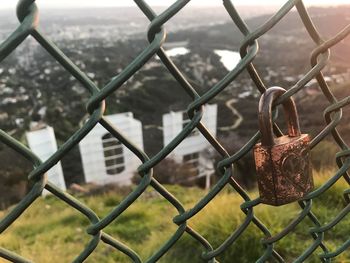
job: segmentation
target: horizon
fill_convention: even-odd
[[[80,0],[73,1],[69,0],[51,0],[50,2],[42,0],[37,0],[36,2],[40,8],[47,9],[68,9],[101,8],[126,7],[136,7],[136,4],[131,0],[116,1],[112,0],[85,0],[84,3]],[[234,4],[241,7],[258,6],[276,7],[281,6],[287,2],[286,0],[265,0],[263,5],[260,0],[238,0],[234,2]],[[322,7],[333,6],[350,5],[349,0],[309,0],[303,2],[307,6],[318,6]],[[223,6],[222,1],[204,0],[193,0],[186,5],[189,7],[218,7]],[[148,1],[144,1],[153,7],[166,7],[177,1],[171,0],[150,0]],[[0,5],[0,10],[8,10],[16,8],[17,1],[8,1]]]

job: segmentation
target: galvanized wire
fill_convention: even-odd
[[[350,248],[350,238],[334,251],[330,251],[324,243],[324,235],[344,218],[350,212],[350,188],[344,192],[344,199],[347,205],[331,222],[323,225],[312,211],[312,201],[332,187],[339,180],[345,180],[350,186],[350,177],[347,171],[350,167],[350,150],[336,128],[342,118],[342,108],[350,103],[350,96],[339,101],[335,97],[325,80],[321,71],[328,63],[330,55],[330,49],[350,34],[350,24],[333,37],[326,40],[320,36],[302,0],[290,0],[262,25],[252,31],[244,21],[230,0],[223,0],[223,6],[233,20],[232,26],[236,26],[244,37],[240,50],[241,59],[235,68],[204,94],[200,96],[173,62],[166,54],[162,46],[166,38],[166,33],[163,25],[172,18],[190,2],[190,0],[178,0],[158,16],[144,0],[133,0],[150,22],[147,34],[149,44],[125,69],[101,89],[64,54],[58,47],[41,33],[38,28],[39,10],[34,0],[20,0],[17,7],[17,15],[20,22],[18,27],[0,46],[0,63],[9,55],[30,35],[78,81],[82,84],[91,95],[90,99],[86,106],[90,119],[68,139],[47,161],[42,162],[32,151],[0,129],[0,141],[16,151],[33,164],[33,169],[28,177],[32,184],[30,191],[0,222],[0,233],[4,232],[40,196],[44,188],[86,217],[90,223],[86,233],[92,237],[73,262],[82,262],[93,253],[100,240],[129,257],[134,262],[142,262],[140,256],[131,248],[104,232],[105,228],[133,204],[148,187],[152,187],[166,199],[179,213],[172,220],[178,227],[169,240],[144,262],[157,262],[184,234],[189,235],[203,247],[202,258],[208,262],[217,262],[215,258],[229,247],[234,245],[250,224],[255,224],[265,237],[261,244],[265,250],[257,262],[265,262],[273,259],[278,262],[285,262],[284,258],[274,249],[274,245],[297,227],[307,217],[315,225],[309,232],[314,241],[294,262],[303,262],[319,248],[324,252],[320,255],[320,262],[328,262]],[[253,63],[259,51],[258,39],[270,30],[295,7],[309,35],[317,47],[313,50],[311,58],[311,69],[276,102],[276,106],[303,89],[308,82],[315,77],[329,105],[324,112],[326,127],[312,139],[311,148],[313,148],[327,136],[331,134],[341,150],[335,158],[340,169],[320,187],[316,189],[299,202],[301,210],[298,216],[279,233],[272,236],[269,230],[254,213],[254,207],[260,205],[260,199],[251,199],[249,195],[235,180],[234,164],[247,154],[261,137],[258,131],[245,145],[231,156],[202,123],[203,105],[210,102],[219,94],[246,69],[257,88],[262,94],[268,87],[264,83]],[[192,101],[188,106],[187,112],[191,120],[173,140],[154,156],[150,157],[129,140],[112,124],[104,117],[105,99],[117,90],[152,58],[156,53],[162,62],[178,83],[180,88],[186,91]],[[99,218],[94,211],[67,193],[60,190],[48,181],[45,173],[57,163],[93,129],[98,122],[143,162],[138,169],[141,180],[137,187],[103,218]],[[173,195],[153,177],[153,168],[173,151],[196,127],[222,157],[216,169],[221,173],[221,177],[208,193],[190,209],[186,210],[179,200]],[[244,220],[220,246],[215,248],[202,236],[187,224],[188,220],[196,216],[227,185],[233,188],[244,200],[240,208],[245,215]],[[0,257],[15,262],[28,262],[28,260],[4,248],[0,248]],[[275,126],[276,135],[282,134],[276,124]]]

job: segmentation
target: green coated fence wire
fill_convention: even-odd
[[[321,249],[320,262],[328,262],[350,248],[350,239],[334,250],[329,250],[324,242],[325,233],[335,227],[350,212],[350,190],[344,191],[345,208],[327,224],[322,224],[312,211],[312,200],[323,194],[339,180],[345,180],[350,186],[350,177],[348,173],[350,166],[350,149],[336,129],[342,118],[342,108],[350,104],[350,96],[341,100],[336,99],[325,80],[321,71],[328,63],[330,56],[330,49],[350,34],[350,24],[330,39],[323,39],[318,32],[302,0],[289,0],[270,18],[258,28],[251,31],[230,0],[223,0],[223,6],[231,17],[233,26],[237,26],[244,38],[240,47],[241,59],[235,68],[204,94],[200,96],[173,62],[166,54],[162,46],[166,38],[166,32],[163,25],[189,4],[190,0],[177,0],[158,16],[144,0],[133,0],[150,22],[147,34],[149,45],[111,81],[103,87],[99,87],[66,56],[57,46],[43,35],[38,28],[39,10],[34,0],[20,0],[17,6],[17,14],[20,24],[0,46],[0,63],[12,53],[28,36],[32,36],[38,43],[78,81],[92,94],[86,106],[90,119],[66,141],[47,161],[43,162],[31,151],[4,131],[0,130],[0,141],[20,154],[34,165],[27,179],[31,181],[31,188],[27,195],[0,221],[0,235],[16,221],[42,193],[44,188],[86,217],[91,225],[85,230],[91,238],[84,248],[75,258],[73,262],[82,262],[92,254],[101,241],[129,257],[132,262],[143,262],[138,254],[131,248],[105,233],[104,229],[126,211],[148,187],[152,187],[161,195],[179,212],[173,219],[173,223],[177,225],[177,229],[173,234],[146,262],[156,262],[165,255],[183,235],[188,235],[202,246],[202,257],[205,262],[217,262],[216,257],[235,244],[240,236],[244,235],[248,226],[254,224],[265,237],[262,241],[263,253],[257,262],[287,262],[275,249],[275,244],[296,228],[306,217],[315,225],[309,230],[313,243],[293,262],[305,262],[317,249]],[[306,84],[315,78],[329,104],[324,113],[327,126],[312,139],[311,148],[313,148],[327,136],[331,135],[339,146],[340,150],[336,157],[339,169],[328,181],[298,202],[300,213],[279,233],[272,235],[269,230],[254,213],[254,208],[260,204],[259,198],[252,200],[249,195],[235,180],[233,165],[251,151],[260,136],[259,131],[241,148],[231,156],[202,123],[203,105],[210,102],[243,72],[247,70],[259,92],[263,93],[267,88],[254,65],[254,60],[259,51],[258,39],[268,32],[288,14],[294,7],[316,47],[311,54],[311,69],[294,85],[288,88],[287,92],[277,100],[276,106],[304,88]],[[129,140],[114,126],[104,116],[106,98],[116,91],[150,60],[156,54],[183,90],[188,94],[192,101],[188,106],[187,112],[191,120],[175,138],[153,157],[149,156]],[[104,217],[100,219],[94,211],[74,197],[56,187],[48,181],[45,173],[57,163],[99,123],[143,162],[137,169],[141,179],[137,187]],[[173,195],[153,177],[153,168],[170,154],[196,127],[222,157],[216,168],[222,176],[205,196],[187,211],[178,199]],[[232,187],[244,200],[239,209],[246,216],[241,223],[221,245],[214,247],[199,233],[186,223],[197,214],[221,192],[225,186]],[[0,248],[0,257],[13,262],[28,262],[30,261],[4,248]]]

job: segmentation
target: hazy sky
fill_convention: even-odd
[[[41,7],[53,8],[60,7],[58,8],[67,7],[71,8],[74,7],[94,7],[117,6],[135,6],[133,0],[37,0],[38,5]],[[233,3],[240,5],[254,5],[258,4],[273,5],[281,5],[288,0],[233,0]],[[327,5],[346,4],[350,4],[350,0],[304,0],[305,5]],[[222,0],[192,0],[190,4],[192,6],[213,6],[222,4]],[[0,7],[1,9],[8,8],[15,8],[17,1],[15,0],[1,0]],[[148,0],[147,3],[157,6],[164,5],[168,5],[176,1],[173,0]]]

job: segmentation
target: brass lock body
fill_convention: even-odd
[[[312,169],[309,148],[310,139],[309,134],[300,134],[299,122],[296,107],[292,97],[283,103],[284,111],[288,126],[288,135],[275,138],[273,133],[272,106],[275,100],[280,96],[285,93],[285,89],[277,87],[268,88],[262,96],[259,103],[259,124],[261,135],[261,142],[255,145],[254,150],[254,155],[256,167],[258,185],[261,202],[267,204],[277,206],[293,202],[299,200],[312,190],[314,186],[312,174]]]

